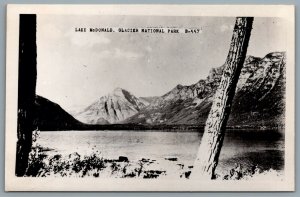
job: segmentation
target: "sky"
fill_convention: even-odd
[[[37,15],[37,85],[36,90],[37,94],[61,105],[65,110],[70,111],[78,107],[86,107],[102,96],[111,92],[117,87],[125,89],[138,97],[143,96],[161,96],[174,88],[177,84],[190,85],[206,78],[211,68],[218,67],[225,62],[229,49],[235,18],[229,17],[201,17],[195,16],[191,17],[161,16],[103,16]],[[247,54],[259,57],[263,57],[270,52],[286,50],[286,30],[284,20],[277,18],[255,18]],[[173,34],[100,32],[75,32],[76,27],[94,28],[111,27],[135,28],[158,27],[195,28],[201,29],[199,34]]]

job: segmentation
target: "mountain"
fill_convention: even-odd
[[[100,98],[82,111],[75,115],[77,119],[85,123],[92,124],[110,124],[119,123],[127,118],[132,116],[137,113],[149,103],[136,97],[129,92],[125,90],[120,88],[116,88],[113,92],[105,96],[100,97]]]
[[[230,117],[228,122],[228,126],[276,126],[284,124],[285,100],[285,52],[274,52],[268,54],[263,58],[247,56],[238,83]],[[207,78],[189,86],[178,85],[166,94],[162,96],[152,100],[148,106],[142,109],[136,114],[122,122],[124,123],[145,124],[191,124],[204,125],[211,107],[214,95],[216,90],[219,85],[225,65],[211,69]]]
[[[57,130],[62,130],[79,129],[84,127],[85,125],[77,120],[63,109],[57,104],[41,96],[37,95],[36,94],[34,106],[33,113],[34,120],[33,125],[40,130],[48,131]]]

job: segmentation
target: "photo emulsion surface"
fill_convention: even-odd
[[[293,97],[293,92],[289,91],[287,70],[294,68],[293,55],[289,41],[290,22],[286,17],[245,15],[221,16],[183,15],[91,14],[59,14],[41,13],[19,13],[15,16],[18,23],[18,31],[15,39],[18,44],[16,56],[17,80],[16,111],[12,111],[16,117],[15,131],[7,131],[13,133],[10,146],[14,146],[12,169],[14,179],[50,181],[61,180],[79,182],[87,180],[95,183],[92,190],[114,190],[113,187],[97,188],[97,181],[144,183],[137,189],[132,185],[126,189],[116,186],[115,190],[147,190],[156,191],[155,187],[147,188],[147,182],[157,182],[167,185],[156,190],[172,190],[171,182],[190,184],[199,187],[185,187],[180,190],[205,190],[200,183],[209,183],[212,189],[216,183],[248,183],[244,190],[251,190],[251,183],[272,185],[272,181],[284,185],[288,178],[293,184],[293,176],[286,176],[294,168],[287,167],[287,155],[293,154],[293,146],[287,150],[286,135],[294,135],[293,124],[287,130],[287,121],[294,119],[287,117],[287,100]],[[68,190],[85,190],[79,186]],[[229,190],[219,187],[210,190]],[[44,185],[41,190],[52,190]]]

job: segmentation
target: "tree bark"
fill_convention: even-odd
[[[198,152],[191,178],[207,180],[215,178],[215,170],[217,165],[223,142],[227,123],[231,109],[231,107],[237,83],[243,66],[252,29],[253,17],[237,17],[234,29],[230,47],[220,84],[214,96],[213,103],[206,123],[204,132]]]
[[[19,35],[19,60],[18,93],[18,118],[17,137],[18,139],[17,144],[16,161],[15,172],[16,176],[24,176],[26,172],[28,165],[28,157],[31,150],[32,142],[32,132],[35,128],[33,126],[33,110],[35,98],[36,79],[37,71],[36,66],[37,62],[36,57],[37,57],[36,40],[36,15],[32,14],[20,14]]]

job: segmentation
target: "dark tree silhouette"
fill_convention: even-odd
[[[19,35],[19,60],[18,103],[18,122],[17,135],[18,141],[17,141],[16,164],[16,168],[15,170],[16,176],[24,176],[28,165],[28,157],[31,150],[32,142],[32,131],[35,129],[33,125],[33,112],[35,96],[36,82],[37,69],[36,68],[37,61],[36,59],[37,55],[36,42],[36,15],[32,14],[20,14]]]
[[[197,156],[191,178],[198,178],[206,180],[215,178],[215,170],[217,165],[223,142],[227,123],[231,109],[231,107],[237,83],[243,66],[252,29],[253,17],[237,17],[235,25],[228,55],[220,84],[215,94],[212,106],[206,122],[205,130],[202,139]]]

